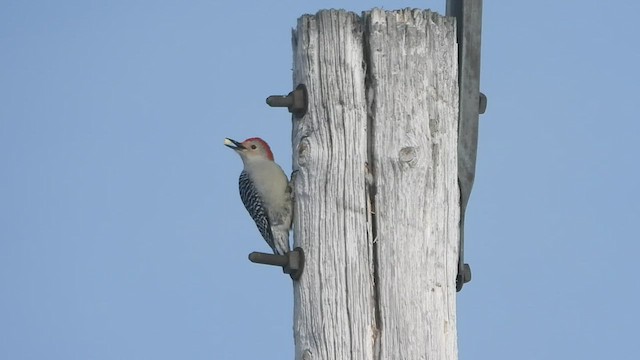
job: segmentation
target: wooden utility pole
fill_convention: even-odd
[[[457,179],[458,95],[456,27],[454,20],[429,11],[407,10],[389,12],[375,10],[359,15],[349,12],[331,10],[301,17],[293,35],[294,61],[294,86],[305,83],[308,94],[308,112],[303,118],[293,120],[293,164],[296,171],[294,232],[295,244],[305,250],[304,274],[294,284],[294,323],[296,359],[315,360],[378,359],[457,359],[456,308],[456,288],[460,211],[460,196]]]

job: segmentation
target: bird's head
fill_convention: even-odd
[[[240,155],[243,160],[248,160],[267,159],[273,161],[274,159],[273,154],[269,146],[265,141],[257,137],[249,138],[242,142],[238,142],[229,138],[225,138],[224,145],[236,151]]]

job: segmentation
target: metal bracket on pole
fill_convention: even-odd
[[[447,0],[446,7],[446,15],[455,17],[457,21],[459,97],[458,158],[458,179],[460,190],[460,237],[458,267],[458,273],[456,279],[456,290],[460,291],[465,283],[471,281],[471,273],[470,266],[464,262],[464,226],[465,212],[472,188],[475,176],[478,133],[478,124],[479,114],[484,113],[487,102],[486,96],[479,91],[482,17],[482,0]]]
[[[278,255],[259,252],[251,252],[248,257],[251,262],[269,265],[280,266],[283,268],[283,272],[290,275],[293,280],[298,280],[302,274],[304,269],[304,253],[301,247],[296,247],[296,248],[284,255]]]
[[[307,90],[304,84],[301,84],[296,87],[296,89],[285,96],[279,95],[274,95],[270,96],[266,99],[266,103],[271,107],[287,107],[290,113],[292,113],[295,117],[300,118],[306,114],[308,106],[308,99]]]

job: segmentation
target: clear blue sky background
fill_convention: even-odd
[[[290,117],[284,110],[266,108],[264,97],[291,90],[291,29],[300,15],[326,8],[350,9],[422,7],[444,12],[444,1],[27,1],[5,0],[0,3],[0,359],[291,359],[293,355],[291,282],[276,269],[250,264],[245,258],[250,251],[266,249],[239,200],[236,186],[241,164],[237,156],[221,144],[225,136],[241,139],[258,135],[268,140],[284,169],[291,170]],[[489,107],[482,119],[477,179],[468,214],[467,256],[475,277],[457,297],[460,359],[626,359],[638,357],[638,224],[640,220],[638,154],[640,83],[639,2],[628,0],[607,4],[596,0],[485,1],[483,43],[482,89],[489,97]]]

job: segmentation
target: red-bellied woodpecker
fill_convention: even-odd
[[[292,219],[292,204],[291,189],[285,174],[279,165],[274,162],[273,155],[268,144],[258,137],[247,139],[241,143],[228,138],[224,139],[224,144],[237,152],[243,161],[244,168],[239,177],[239,186],[240,196],[245,207],[255,222],[262,236],[272,249],[275,254],[283,255],[289,252],[289,231]]]

